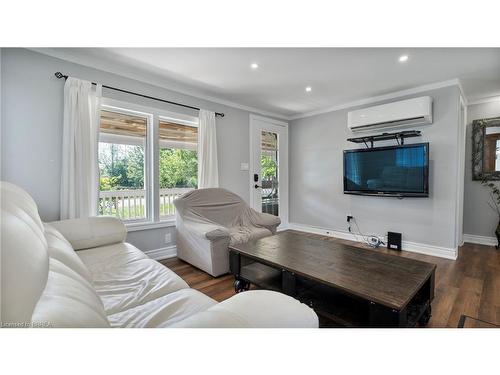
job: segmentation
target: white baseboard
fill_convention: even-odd
[[[457,249],[441,247],[425,244],[406,241],[402,241],[402,249],[406,251],[418,253],[450,259],[454,260],[457,259],[458,253]],[[301,224],[293,223],[289,223],[289,229],[290,229],[334,237],[337,238],[359,242],[363,242],[361,236],[357,236],[347,231],[343,231],[333,230]],[[380,237],[385,239],[385,236],[378,236]]]
[[[464,243],[465,242],[484,245],[495,246],[497,245],[497,241],[496,237],[481,236],[477,235],[465,234],[463,236]]]
[[[177,245],[173,245],[167,247],[149,250],[144,251],[144,253],[154,260],[161,260],[174,257],[177,255],[176,246]]]

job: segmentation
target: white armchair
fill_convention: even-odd
[[[175,201],[177,216],[177,254],[179,258],[214,276],[218,276],[229,272],[228,245],[237,244],[261,238],[275,234],[277,228],[281,222],[279,217],[263,213],[259,213],[251,208],[237,195],[227,190],[219,188],[210,188],[191,191]]]

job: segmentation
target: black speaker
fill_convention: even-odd
[[[401,233],[392,232],[388,232],[387,235],[387,247],[388,249],[397,250],[401,250],[402,237]]]

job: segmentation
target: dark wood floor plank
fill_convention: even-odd
[[[448,287],[440,288],[436,288],[435,293],[435,298],[432,304],[432,317],[430,321],[428,326],[437,328],[442,327],[446,327],[450,318],[455,302],[459,292],[459,288],[450,286]]]

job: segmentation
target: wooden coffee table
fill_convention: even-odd
[[[230,270],[235,276],[235,288],[238,293],[247,289],[253,284],[260,288],[279,291],[292,296],[309,305],[317,312],[322,326],[374,327],[410,327],[427,324],[431,316],[431,303],[434,297],[435,265],[394,255],[385,254],[375,250],[359,248],[342,244],[320,236],[294,231],[285,231],[276,235],[238,245],[230,246]]]

